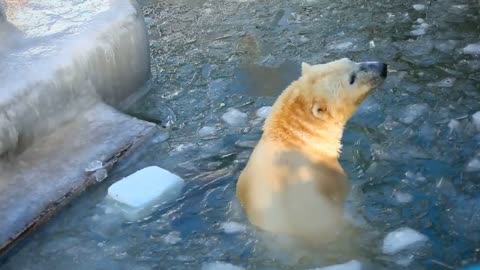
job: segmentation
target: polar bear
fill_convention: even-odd
[[[341,149],[341,139],[345,124],[372,89],[380,85],[387,76],[387,65],[379,62],[366,62],[358,63],[345,58],[325,64],[313,65],[303,63],[300,78],[287,87],[275,102],[263,128],[263,134],[239,177],[236,188],[237,197],[251,223],[266,231],[300,238],[309,242],[324,243],[335,240],[342,231],[344,224],[343,210],[346,197],[349,191],[349,181],[338,160]]]

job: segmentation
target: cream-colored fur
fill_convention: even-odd
[[[237,196],[251,223],[267,231],[294,236],[313,243],[325,243],[336,239],[344,226],[343,211],[344,202],[349,190],[348,180],[338,160],[341,147],[341,139],[345,123],[371,89],[382,81],[378,72],[361,69],[359,64],[346,59],[341,59],[330,63],[319,65],[302,64],[302,75],[281,94],[275,103],[269,116],[266,120],[262,137],[253,152],[237,183]],[[355,76],[352,84],[352,76]]]

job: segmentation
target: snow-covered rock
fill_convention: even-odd
[[[248,118],[247,114],[242,112],[237,109],[233,108],[229,108],[226,113],[223,114],[221,118],[225,122],[229,125],[232,126],[241,126],[245,124],[247,122]]]
[[[126,218],[132,220],[136,220],[148,214],[153,210],[153,206],[171,201],[179,196],[184,185],[183,179],[176,175],[166,170],[155,166],[151,166],[140,170],[130,175],[111,185],[108,189],[108,198],[117,202],[116,206],[121,210]]]
[[[396,230],[387,234],[388,235],[384,238],[382,250],[384,254],[394,254],[406,249],[416,244],[419,244],[427,241],[428,239],[426,236],[412,229],[407,227],[403,227]]]
[[[319,268],[311,269],[314,270],[360,270],[362,269],[362,265],[359,261],[355,260],[352,260],[352,261],[342,264],[333,265]]]

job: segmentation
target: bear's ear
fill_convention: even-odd
[[[312,105],[312,115],[317,118],[322,119],[326,116],[327,110],[326,103],[322,101],[315,101]]]
[[[303,62],[302,61],[301,68],[302,75],[304,75],[310,71],[312,66],[310,64]]]

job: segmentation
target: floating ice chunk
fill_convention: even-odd
[[[416,11],[424,11],[426,8],[427,7],[423,4],[414,4],[413,7]]]
[[[413,261],[414,257],[414,255],[408,255],[408,256],[397,258],[399,259],[395,260],[395,263],[398,265],[405,267],[409,266]]]
[[[102,168],[103,168],[103,164],[102,161],[98,160],[97,160],[90,162],[85,169],[85,172],[93,172]]]
[[[193,149],[195,146],[195,144],[191,143],[187,143],[185,144],[181,144],[177,145],[174,149],[175,152],[184,152],[182,151]]]
[[[106,169],[102,168],[103,169],[96,170],[93,174],[95,178],[96,181],[99,182],[100,182],[107,178],[108,174],[108,173]]]
[[[299,40],[301,44],[306,43],[311,39],[306,38],[308,37],[302,36],[301,36]]]
[[[203,264],[201,270],[244,270],[244,268],[242,267],[233,265],[228,263],[218,261],[216,262]]]
[[[388,254],[394,254],[406,249],[413,245],[425,242],[429,239],[426,236],[412,229],[407,227],[403,227],[387,234],[383,242],[383,253]]]
[[[229,125],[232,126],[239,126],[244,125],[247,121],[247,114],[242,112],[237,109],[233,108],[229,108],[226,113],[223,114],[221,118],[224,121]]]
[[[394,195],[395,200],[399,203],[408,203],[412,201],[413,200],[413,196],[411,194],[397,191],[395,191],[393,195]]]
[[[472,121],[478,132],[479,130],[480,132],[480,111],[477,112],[472,115]]]
[[[256,116],[262,119],[266,119],[268,116],[272,108],[271,106],[266,106],[259,108],[256,112]]]
[[[418,26],[421,28],[427,29],[430,25],[426,23],[422,23]]]
[[[257,145],[258,141],[256,140],[240,140],[236,142],[235,145],[242,148],[253,148]]]
[[[453,119],[451,120],[450,120],[448,124],[448,128],[450,129],[450,132],[457,131],[460,127],[460,122],[458,120],[454,119]]]
[[[444,41],[440,41],[436,42],[434,46],[435,48],[436,49],[442,52],[447,53],[451,52],[458,44],[458,41],[454,40],[448,40]]]
[[[412,171],[408,171],[405,173],[405,177],[410,180],[413,180],[422,182],[426,180],[426,179],[420,172],[414,173]]]
[[[480,55],[480,43],[475,43],[477,44],[470,44],[463,48],[463,53],[466,54]]]
[[[200,128],[197,133],[199,136],[204,137],[212,135],[216,132],[216,128],[211,126],[205,126],[201,128]]]
[[[428,105],[426,104],[411,104],[413,105],[408,105],[406,109],[403,112],[399,120],[401,122],[405,124],[409,124],[413,123],[416,119],[426,113],[428,109]]]
[[[466,166],[466,171],[469,172],[473,172],[480,171],[480,160],[478,158],[474,158],[468,162]]]
[[[355,260],[352,260],[352,261],[342,264],[333,265],[319,268],[311,269],[314,270],[360,270],[362,269],[362,265],[359,261]]]
[[[335,43],[329,44],[327,48],[330,50],[341,51],[350,50],[348,49],[354,48],[354,43],[349,41],[345,41],[347,42]]]
[[[425,23],[425,20],[422,18],[417,18],[416,23],[420,24]]]
[[[171,232],[163,237],[163,241],[167,244],[172,245],[174,245],[178,243],[182,240],[179,232],[173,231],[175,232]]]
[[[119,208],[127,219],[132,220],[137,220],[153,211],[153,206],[159,204],[168,202],[178,197],[184,185],[183,179],[176,175],[166,170],[155,166],[151,166],[140,170],[122,179],[111,185],[108,189],[108,198],[116,202],[115,206]]]
[[[410,34],[414,36],[418,36],[425,35],[426,33],[426,29],[424,28],[421,28],[417,29],[410,31]]]
[[[226,222],[222,224],[221,227],[224,232],[228,234],[232,234],[244,232],[247,228],[246,225],[240,223],[234,222]]]

